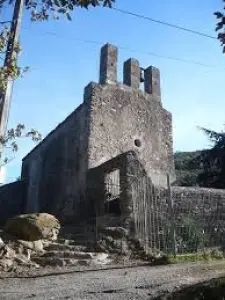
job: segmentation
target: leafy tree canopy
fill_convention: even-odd
[[[25,6],[28,10],[32,10],[31,11],[32,20],[40,20],[38,21],[44,20],[48,20],[50,16],[54,18],[54,19],[58,19],[60,14],[62,14],[66,15],[69,20],[71,20],[71,18],[70,14],[74,9],[79,7],[88,9],[90,7],[95,7],[99,6],[108,7],[112,7],[112,4],[116,1],[114,0],[25,0]],[[0,0],[0,9],[6,1],[7,2],[9,1],[7,0]],[[10,1],[9,3],[13,3],[15,1],[11,0]]]
[[[218,132],[204,128],[200,128],[206,135],[212,143],[211,149],[193,152],[187,152],[175,153],[174,158],[175,162],[175,166],[177,178],[176,185],[187,186],[196,186],[216,188],[225,188],[225,131]]]
[[[215,11],[216,18],[217,16],[218,22],[216,27],[216,31],[218,31],[218,38],[221,43],[221,45],[223,48],[223,53],[225,53],[225,17],[224,12],[221,12],[217,11],[216,13]],[[222,1],[225,3],[225,0]],[[224,5],[224,9],[225,11],[225,7]]]
[[[21,124],[19,124],[14,128],[12,128],[8,130],[4,137],[0,137],[0,147],[2,148],[9,149],[11,154],[10,154],[6,157],[3,158],[3,155],[1,151],[0,154],[0,167],[4,166],[10,162],[15,158],[15,154],[18,150],[19,149],[18,145],[18,141],[23,138],[27,138],[32,140],[34,142],[39,142],[42,138],[40,133],[34,129],[28,130],[26,130],[25,125]]]
[[[208,151],[203,153],[203,151],[199,157],[199,160],[201,160],[203,164],[203,172],[198,175],[198,181],[201,186],[217,188],[225,188],[225,131],[218,132],[208,129],[202,128],[203,131],[207,136],[213,144],[212,148]]]

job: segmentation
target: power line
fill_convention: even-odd
[[[153,56],[158,58],[176,61],[188,64],[197,65],[204,67],[220,70],[220,71],[225,70],[224,68],[219,69],[218,67],[211,65],[206,64],[198,61],[190,60],[177,57],[163,55],[152,52],[145,51],[141,50],[132,49],[128,47],[122,46],[118,46],[118,49],[123,51],[127,51],[131,53],[143,54],[146,55]],[[87,44],[103,45],[105,43],[99,41],[83,39],[79,38],[74,38],[73,36],[72,40],[75,41],[81,42]],[[54,36],[58,38],[62,38],[71,41],[71,37],[69,38],[66,37],[61,35],[61,36],[54,32],[47,31],[43,31],[39,34],[42,35],[49,35]],[[23,27],[23,29],[28,30],[31,28],[25,27]]]
[[[1,20],[0,25],[10,24],[8,23],[10,23],[11,25],[12,21],[4,21],[2,22]]]
[[[124,14],[129,15],[146,20],[152,22],[160,24],[166,26],[174,28],[180,30],[184,31],[200,36],[208,38],[215,40],[217,40],[217,37],[209,35],[205,33],[195,30],[194,30],[177,25],[166,22],[160,20],[154,19],[150,17],[143,15],[135,13],[125,10],[124,10],[117,8],[111,8],[114,10]]]

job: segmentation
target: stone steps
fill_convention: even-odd
[[[42,266],[55,266],[59,267],[70,266],[83,266],[98,265],[102,265],[110,263],[110,255],[106,253],[102,253],[106,250],[99,248],[97,253],[94,249],[95,233],[93,228],[89,228],[82,226],[71,227],[66,227],[62,228],[58,241],[48,244],[44,248],[44,253],[38,256],[32,257],[32,260],[36,263]],[[124,230],[112,227],[104,229],[104,234],[108,235],[110,240],[118,239],[117,243],[118,243],[117,247],[121,248],[121,244],[120,239],[124,234]],[[114,243],[111,247],[115,247]]]
[[[93,246],[95,234],[91,229],[89,230],[83,226],[77,227],[67,226],[61,230],[58,241],[44,245],[44,252],[42,255],[34,256],[32,257],[32,261],[42,266],[53,266],[57,267],[72,266],[87,266],[95,264],[104,264],[108,263],[108,254],[96,252],[94,252]]]
[[[49,245],[49,246],[44,249],[47,251],[52,251],[56,250],[67,251],[67,250],[74,251],[85,251],[87,250],[87,246],[83,245],[80,245],[73,243],[75,241],[69,241],[68,245],[66,242],[65,244],[61,243],[53,243]]]
[[[85,260],[68,258],[50,257],[35,257],[31,260],[33,261],[39,265],[43,267],[48,266],[56,267],[75,266],[79,266],[84,265],[82,266],[87,266],[90,264],[90,260]]]
[[[93,257],[90,253],[86,252],[70,251],[72,250],[63,251],[59,250],[55,250],[53,251],[47,251],[41,256],[44,257],[51,257],[66,258],[83,259],[92,259]]]
[[[71,247],[66,250],[60,244],[58,245],[54,245],[55,249],[58,249],[56,250],[50,250],[47,248],[45,249],[45,253],[41,255],[32,257],[32,261],[42,266],[60,266],[58,267],[67,266],[87,266],[95,264],[105,264],[109,263],[109,261],[108,254],[104,253],[93,252],[81,251],[77,250],[74,246]],[[75,252],[74,249],[76,249],[76,250]]]
[[[59,239],[58,242],[55,243],[49,246],[51,247],[47,249],[55,248],[52,250],[72,250],[72,246],[74,249],[74,250],[83,251],[93,251],[93,246],[95,242],[92,238],[85,239],[87,238],[85,237],[77,239]]]
[[[60,231],[59,235],[63,237],[71,236],[76,235],[74,236],[83,235],[92,235],[92,237],[95,233],[95,228],[92,226],[65,226],[60,229]]]

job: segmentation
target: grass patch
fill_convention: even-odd
[[[167,258],[168,263],[172,264],[176,263],[189,262],[206,261],[204,262],[215,260],[225,260],[225,256],[223,252],[216,250],[218,251],[193,253],[184,254],[180,254],[175,256],[173,255],[169,255]]]

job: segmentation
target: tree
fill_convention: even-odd
[[[26,131],[24,124],[17,124],[16,128],[12,128],[8,130],[4,136],[0,136],[0,168],[7,164],[15,158],[15,154],[18,150],[18,139],[23,138],[31,138],[32,141],[37,142],[41,140],[41,135],[38,131],[33,129]],[[17,65],[17,59],[19,52],[20,54],[21,49],[18,44],[15,48],[15,54],[12,60],[7,64],[9,65],[0,68],[0,87],[1,91],[5,90],[8,78],[13,78],[14,80],[22,76],[29,68],[22,68]],[[10,31],[7,27],[3,27],[2,31],[0,33],[0,59],[4,60],[3,59],[4,54],[6,50],[8,40]],[[3,149],[10,149],[12,155],[3,157]]]
[[[11,155],[7,156],[8,157],[3,158],[2,154],[0,154],[0,167],[1,167],[12,161],[15,157],[15,154],[18,150],[18,140],[24,138],[28,138],[32,140],[34,142],[39,142],[41,139],[41,134],[37,131],[33,129],[27,131],[24,125],[19,123],[16,127],[11,129],[7,131],[6,135],[4,137],[0,137],[0,145],[7,149],[10,149]]]
[[[225,53],[225,17],[224,13],[220,12],[215,12],[215,16],[217,17],[218,21],[216,28],[216,31],[218,31],[218,38],[221,43],[221,45],[223,48],[223,53]],[[225,0],[222,1],[225,2]],[[225,7],[224,8],[225,10]]]
[[[31,20],[35,21],[48,20],[51,15],[54,19],[58,19],[60,14],[64,14],[70,21],[71,19],[70,13],[75,9],[79,7],[88,9],[91,6],[96,7],[101,5],[105,7],[111,7],[113,2],[116,0],[25,0],[25,8],[31,11]],[[18,151],[18,145],[17,140],[23,137],[30,138],[34,141],[37,142],[41,140],[41,136],[39,132],[33,129],[26,132],[24,124],[18,124],[15,129],[11,129],[7,131],[6,135],[3,137],[0,136],[0,146],[6,148],[10,148],[14,154]],[[18,56],[21,52],[21,48],[19,44],[15,47],[15,52],[12,60],[5,66],[0,67],[0,89],[4,91],[6,87],[7,80],[10,78],[14,80],[22,76],[28,69],[27,67],[23,68],[23,67],[18,66]],[[4,25],[8,22],[0,22],[0,25],[4,27],[0,29],[0,60],[4,61],[4,56],[9,38],[10,31],[8,27]],[[13,154],[12,158],[6,157],[4,160],[0,150],[0,167],[1,167],[11,161],[14,157]],[[4,4],[13,4],[14,1],[10,0],[0,0],[0,10],[3,9]]]
[[[203,171],[198,175],[197,181],[200,186],[218,188],[225,188],[225,132],[221,131],[222,132],[216,132],[212,130],[204,128],[200,128],[207,136],[213,144],[212,148],[207,151],[202,151],[198,158],[202,163],[203,167]]]
[[[91,6],[95,7],[102,5],[106,7],[111,7],[113,2],[116,0],[25,0],[25,7],[29,10],[31,10],[31,20],[48,20],[50,15],[54,18],[58,19],[60,14],[65,14],[70,21],[71,19],[70,12],[75,8],[79,7],[88,9]],[[7,81],[9,77],[15,79],[21,76],[26,72],[28,68],[22,68],[18,66],[17,62],[17,58],[21,50],[19,43],[15,49],[15,53],[14,58],[8,65],[4,67],[0,67],[0,89],[4,89]],[[4,61],[3,57],[6,51],[6,47],[9,39],[9,34],[10,32],[8,27],[4,26],[4,28],[0,30],[0,60]],[[11,0],[8,2],[8,0],[0,0],[0,11],[5,3],[12,3],[15,2]],[[5,25],[5,22],[0,22],[0,25]]]
[[[22,76],[28,69],[27,67],[25,68],[19,67],[17,64],[17,58],[21,51],[20,45],[18,44],[15,48],[15,52],[14,58],[10,61],[8,65],[3,67],[0,67],[0,89],[3,90],[6,88],[6,83],[9,77],[15,79]],[[4,26],[2,30],[0,32],[0,60],[4,61],[4,54],[5,54],[8,41],[10,32],[8,27]]]
[[[190,152],[185,152],[175,153],[174,156],[175,166],[177,178],[175,185],[186,186],[197,186],[215,188],[225,188],[225,131],[218,132],[208,129],[200,127],[203,133],[208,137],[212,144],[212,147],[209,149],[204,149],[200,151]]]
[[[88,9],[90,6],[94,7],[101,6],[101,5],[105,7],[112,7],[112,4],[116,1],[114,0],[25,0],[25,7],[29,10],[31,11],[32,20],[48,20],[51,15],[54,19],[58,19],[59,15],[62,14],[66,15],[66,16],[70,21],[71,19],[70,13],[74,10],[74,9],[79,7]],[[9,0],[0,0],[0,9],[1,9],[5,3]],[[10,0],[9,3],[14,3],[12,2],[14,1]]]

